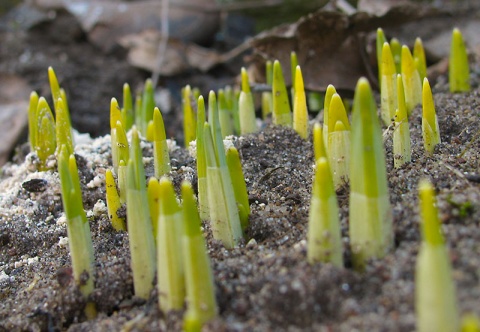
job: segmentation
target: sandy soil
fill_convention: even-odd
[[[346,268],[337,268],[327,264],[309,265],[306,261],[306,233],[312,181],[313,154],[311,140],[305,141],[289,129],[266,125],[261,132],[234,139],[240,153],[249,193],[252,212],[245,245],[228,251],[212,238],[209,226],[205,225],[209,253],[211,257],[220,312],[219,317],[206,326],[207,331],[409,331],[415,330],[414,295],[414,271],[420,236],[416,188],[420,178],[429,177],[437,188],[440,213],[453,267],[460,313],[473,312],[480,316],[480,228],[480,168],[479,163],[480,93],[477,76],[473,75],[474,91],[464,94],[450,94],[444,77],[440,77],[434,91],[442,141],[431,158],[424,155],[421,134],[421,108],[415,109],[410,119],[413,162],[394,170],[390,129],[384,133],[391,201],[394,215],[395,247],[384,259],[369,262],[363,274],[352,270],[348,234],[348,187],[338,191]],[[111,163],[109,135],[78,144],[75,151],[81,177],[85,208],[88,213],[95,251],[95,290],[90,299],[96,303],[100,315],[92,321],[86,321],[82,311],[85,303],[73,282],[57,171],[36,172],[34,158],[27,145],[20,146],[14,159],[2,169],[0,180],[0,331],[176,331],[181,329],[182,312],[164,314],[159,311],[155,291],[147,302],[134,298],[127,233],[114,231],[107,218],[105,207],[104,173]],[[76,78],[64,80],[72,83],[71,108],[79,111],[71,116],[78,129],[98,135],[107,133],[109,98],[120,95],[123,81],[137,84],[145,79],[145,73],[129,69],[121,56],[101,60],[74,28],[67,31],[70,37],[56,42],[57,47],[47,47],[39,41],[56,33],[43,30],[52,27],[41,27],[28,35],[2,34],[2,40],[8,47],[0,50],[0,70],[28,76],[31,86],[45,95],[48,91],[46,69],[53,62],[57,72]],[[172,176],[177,187],[184,177],[195,182],[195,161],[186,150],[171,144]],[[171,129],[171,136],[177,136],[178,121],[172,115]],[[152,156],[151,145],[145,142],[144,157]],[[18,61],[23,53],[32,55],[27,62]],[[152,162],[147,162],[147,175],[153,175]]]

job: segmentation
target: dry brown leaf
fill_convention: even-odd
[[[0,146],[0,167],[8,161],[8,159],[20,136],[27,125],[28,114],[27,114],[29,94],[31,90],[26,81],[17,76],[6,74],[0,74],[0,140],[2,143]]]
[[[325,90],[328,84],[332,84],[338,89],[353,90],[359,77],[366,76],[375,82],[375,76],[365,53],[365,35],[380,26],[385,27],[397,26],[410,21],[437,15],[438,11],[429,7],[411,4],[407,4],[390,8],[382,17],[363,12],[358,12],[350,16],[337,12],[319,11],[301,18],[294,24],[281,26],[260,34],[253,41],[254,53],[252,57],[253,65],[257,67],[255,72],[262,72],[266,60],[278,59],[282,63],[286,80],[290,82],[290,74],[289,59],[291,51],[295,51],[304,76],[306,88],[313,90]]]
[[[120,1],[103,1],[78,0],[64,2],[66,9],[76,17],[84,30],[88,35],[90,41],[105,51],[109,51],[117,43],[118,39],[128,34],[134,34],[149,29],[155,29],[160,30],[162,13],[162,1],[153,1],[149,0],[132,2]],[[211,38],[218,29],[219,23],[219,11],[204,10],[204,7],[216,1],[212,0],[187,1],[183,0],[179,1],[171,0],[168,13],[169,21],[169,33],[170,37],[193,42],[202,42]]]

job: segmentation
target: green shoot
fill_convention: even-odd
[[[155,105],[154,94],[154,90],[151,79],[147,79],[145,83],[142,99],[140,111],[139,116],[135,118],[136,124],[140,133],[146,137],[148,124],[153,118],[153,114]]]
[[[131,126],[135,125],[140,122],[140,119],[142,115],[141,113],[142,111],[142,105],[143,101],[142,100],[142,96],[139,94],[137,94],[135,98],[134,111],[134,122]]]
[[[132,141],[130,155],[130,159],[127,166],[127,179],[126,183],[127,193],[127,216],[129,239],[131,258],[131,265],[133,273],[135,295],[144,299],[148,299],[153,288],[153,282],[156,268],[155,247],[152,225],[149,215],[148,200],[146,189],[146,184],[142,153],[140,145],[139,133],[134,125],[132,128]]]
[[[205,111],[205,107],[203,95],[198,98],[197,109],[197,117],[196,140],[196,157],[197,175],[198,181],[197,185],[199,206],[200,219],[204,220],[208,219],[210,215],[209,208],[208,200],[207,179],[207,168],[205,151],[204,128],[205,118],[206,120]]]
[[[435,147],[437,144],[441,143],[438,121],[437,117],[433,98],[429,82],[426,77],[423,82],[422,101],[423,108],[422,117],[422,132],[425,150],[427,154],[432,155]]]
[[[297,66],[295,72],[294,98],[293,119],[293,128],[303,139],[307,139],[308,135],[308,115],[306,99],[303,78],[300,66]]]
[[[383,45],[387,41],[384,33],[382,29],[378,27],[376,35],[376,53],[377,57],[378,73],[378,85],[381,86],[381,78],[382,74],[381,74]]]
[[[185,233],[184,219],[182,210],[177,201],[172,182],[166,177],[162,177],[159,183],[159,194],[160,200],[159,209],[158,226],[157,243],[158,271],[157,275],[158,281],[158,298],[160,309],[165,313],[171,310],[178,310],[182,308],[185,300],[185,277],[184,264],[183,241]]]
[[[106,199],[107,203],[108,215],[113,227],[117,231],[124,231],[126,230],[124,218],[120,218],[117,214],[117,211],[121,208],[122,202],[121,204],[120,198],[112,171],[107,169],[106,174]]]
[[[310,264],[318,262],[329,262],[338,267],[343,267],[343,261],[342,244],[338,206],[332,179],[331,173],[327,159],[321,156],[316,162],[315,175],[309,214],[308,233],[307,237],[308,241],[307,254],[307,259]]]
[[[421,103],[422,99],[421,92],[421,84],[420,75],[416,67],[410,51],[408,47],[404,45],[402,48],[401,73],[402,73],[403,85],[405,96],[404,95],[406,106],[407,114],[410,115],[415,106]]]
[[[130,130],[134,122],[134,112],[132,99],[131,90],[129,84],[125,83],[123,86],[123,107],[121,111],[122,125],[124,126],[125,130],[126,131]]]
[[[217,315],[218,311],[215,295],[213,276],[207,251],[205,240],[200,227],[201,223],[195,202],[193,191],[189,182],[183,181],[182,186],[183,210],[185,230],[185,235],[183,243],[187,305],[184,321],[184,330],[188,332],[191,331],[200,331],[203,324],[212,319]]]
[[[56,117],[56,127],[55,125],[56,133],[56,140],[57,148],[60,148],[60,146],[65,146],[69,155],[73,153],[74,151],[72,133],[72,129],[71,129],[68,115],[65,104],[62,98],[60,98],[55,101]]]
[[[164,175],[170,172],[171,168],[170,164],[170,160],[163,118],[159,109],[155,106],[153,117],[153,129],[154,131],[153,135],[154,149],[154,163],[155,177],[159,178]]]
[[[308,108],[310,112],[318,113],[321,109],[324,102],[324,94],[323,94],[319,92],[314,92],[312,91],[307,94],[307,102]]]
[[[341,98],[336,92],[331,99],[329,110],[329,119],[328,130],[329,128],[327,147],[329,164],[332,169],[333,182],[335,189],[339,189],[343,184],[348,183],[350,156],[350,126],[345,108]]]
[[[268,115],[272,113],[273,103],[272,94],[271,92],[265,91],[266,92],[262,92],[262,119],[264,120],[266,119]],[[266,83],[271,86],[272,85],[273,77],[273,66],[271,61],[267,61],[266,64]]]
[[[150,142],[154,142],[154,137],[155,127],[153,119],[149,121],[147,127],[146,140]]]
[[[31,151],[36,151],[37,145],[38,147],[37,140],[38,123],[37,116],[37,109],[39,98],[38,94],[36,92],[32,92],[30,95],[29,105],[28,112],[28,119],[29,135],[29,139],[30,147]]]
[[[290,105],[280,62],[277,60],[274,61],[273,70],[272,95],[273,95],[273,124],[291,127],[292,123],[292,118]]]
[[[394,117],[397,106],[396,83],[396,74],[397,74],[393,57],[389,44],[386,41],[383,45],[382,53],[381,70],[381,116],[383,121],[386,126],[390,125]]]
[[[400,73],[401,71],[401,65],[402,51],[402,47],[398,39],[396,38],[392,38],[390,42],[390,46],[395,65],[396,73]]]
[[[54,155],[56,148],[56,134],[55,123],[52,112],[44,97],[40,97],[38,101],[36,115],[37,113],[37,122],[38,120],[36,137],[35,141],[37,142],[36,151],[38,158],[39,156],[40,162],[39,168],[42,172],[48,169],[47,160],[50,156]]]
[[[220,158],[220,154],[219,150],[224,150],[223,141],[217,141],[217,146],[214,145],[214,141],[209,124],[205,123],[204,129],[205,143],[205,150],[207,165],[208,196],[210,215],[210,222],[214,238],[221,241],[225,247],[229,249],[235,247],[243,237],[237,206],[224,152],[223,153],[223,158]]]
[[[332,96],[336,93],[336,90],[334,86],[330,84],[327,87],[324,100],[324,106],[323,127],[323,139],[325,143],[325,145],[328,141],[328,135],[329,131],[328,127],[329,121],[329,109],[331,101]]]
[[[252,94],[250,88],[249,82],[248,75],[244,67],[241,71],[242,83],[242,91],[240,92],[239,103],[239,112],[240,128],[240,132],[242,135],[255,132],[258,130],[256,122],[255,112],[255,108]]]
[[[376,106],[369,83],[365,78],[361,78],[357,84],[354,98],[351,140],[351,160],[355,162],[350,163],[350,199],[349,230],[354,266],[358,269],[362,269],[369,258],[382,258],[393,244],[392,214],[389,198],[384,151],[381,130],[377,117]]]
[[[152,227],[153,231],[154,239],[157,240],[158,228],[159,206],[160,202],[160,191],[159,180],[154,177],[149,179],[147,187],[148,204],[149,208],[150,216],[152,223]]]
[[[427,68],[425,52],[423,46],[422,40],[420,38],[416,38],[414,45],[413,54],[413,56],[416,68],[419,73],[421,82],[423,82],[423,78],[427,77]]]
[[[291,79],[291,100],[294,101],[295,99],[295,95],[296,87],[295,83],[296,77],[296,69],[298,65],[298,60],[296,52],[292,51],[290,55],[290,59]]]
[[[225,92],[223,89],[219,89],[218,94],[219,103],[218,101],[219,113],[219,119],[221,128],[222,136],[225,137],[231,135],[233,135],[233,124],[232,120],[231,111],[229,107],[226,99]]]
[[[94,291],[94,254],[90,228],[83,206],[77,166],[75,158],[73,154],[68,154],[68,150],[66,146],[62,146],[58,155],[58,170],[61,182],[62,196],[62,200],[67,221],[67,228],[74,280],[79,287],[83,295],[87,297]],[[88,302],[85,309],[86,316],[90,319],[96,317],[96,309],[94,303]]]
[[[116,147],[117,153],[116,155],[118,167],[117,170],[117,175],[118,183],[120,194],[120,200],[122,204],[126,202],[126,182],[127,168],[126,166],[129,159],[129,146],[125,130],[123,128],[121,121],[117,121],[116,126],[115,132],[116,138]]]
[[[110,105],[110,117],[111,139],[111,144],[112,162],[115,173],[117,173],[118,166],[119,160],[119,152],[118,148],[117,139],[116,125],[118,121],[121,121],[121,112],[117,100],[112,97]]]
[[[68,122],[68,127],[72,129],[71,123],[70,114],[68,106],[68,102],[67,100],[65,91],[61,88],[58,82],[58,80],[54,71],[52,67],[49,67],[48,70],[49,83],[50,85],[53,103],[54,105],[55,113],[56,115],[58,111],[56,107],[56,101],[60,98],[62,99],[64,104],[63,106],[66,117],[66,121]]]
[[[396,111],[395,118],[395,126],[393,134],[393,143],[394,165],[395,168],[401,167],[402,165],[411,161],[411,144],[409,126],[407,111],[404,93],[404,86],[401,74],[397,74],[397,85],[398,107]]]
[[[187,85],[182,91],[182,100],[183,118],[184,140],[184,144],[187,149],[190,143],[196,139],[196,116],[191,103],[193,97],[190,85]]]
[[[52,67],[48,67],[48,74],[49,82],[51,90],[52,98],[54,102],[58,99],[61,98],[60,89],[59,83],[54,70]]]
[[[432,331],[458,331],[460,326],[455,290],[455,286],[453,281],[450,261],[446,245],[441,231],[433,185],[427,180],[422,180],[419,184],[420,207],[421,217],[422,241],[419,251],[416,266],[415,283],[416,287],[415,297],[417,320],[417,331],[421,332]]]
[[[240,90],[236,87],[232,92],[233,97],[232,98],[232,106],[231,106],[234,131],[236,135],[240,135],[240,121],[239,108]]]
[[[315,161],[319,159],[321,157],[325,157],[326,159],[327,155],[326,148],[324,142],[324,138],[322,125],[318,124],[320,123],[316,123],[314,124],[313,133],[313,137],[314,155]]]
[[[468,314],[463,315],[461,325],[461,332],[479,332],[480,330],[480,320],[477,315],[472,313],[468,313]]]
[[[462,34],[458,28],[454,28],[452,34],[451,47],[450,51],[449,66],[449,78],[450,92],[468,92],[471,90],[469,72],[469,68],[468,57],[465,44],[463,38]]]
[[[238,151],[235,147],[230,147],[227,151],[226,155],[226,159],[232,183],[239,214],[242,230],[245,231],[249,224],[250,207],[249,202],[247,189],[245,180]]]

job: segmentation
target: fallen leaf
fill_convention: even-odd
[[[211,49],[205,48],[192,43],[188,43],[177,39],[169,38],[159,73],[163,76],[171,76],[179,74],[189,70],[196,69],[205,72],[217,65],[231,59],[250,47],[247,43],[243,44],[227,53],[221,54]],[[151,29],[135,34],[130,34],[119,39],[120,45],[129,50],[128,57],[128,62],[133,66],[149,71],[154,71],[157,61],[157,54],[162,36],[160,32],[156,30]]]
[[[305,86],[309,90],[324,91],[329,84],[333,84],[337,89],[348,90],[353,90],[360,76],[367,76],[372,82],[376,82],[376,75],[366,52],[366,35],[380,27],[389,27],[402,25],[407,22],[437,15],[438,11],[430,7],[413,4],[407,4],[400,6],[391,7],[384,15],[380,16],[364,12],[358,12],[350,16],[341,13],[321,10],[303,17],[293,24],[280,26],[260,34],[252,40],[253,49],[252,65],[257,67],[254,72],[263,73],[266,60],[278,59],[282,63],[286,81],[290,83],[290,51],[295,51],[304,74]],[[256,81],[264,81],[263,77]]]
[[[29,94],[31,90],[26,81],[16,76],[8,74],[0,74],[0,140],[2,143],[0,146],[0,166],[6,163],[24,129],[27,127],[28,117],[27,111],[28,107]]]
[[[134,34],[149,29],[161,30],[162,6],[162,1],[138,1],[134,2],[118,1],[103,1],[77,0],[75,1],[64,1],[65,8],[76,17],[87,34],[91,42],[105,51],[110,51],[120,38],[128,34]],[[220,20],[219,11],[204,9],[215,0],[186,1],[182,0],[171,0],[168,8],[169,37],[190,42],[200,43],[210,40],[218,29]]]

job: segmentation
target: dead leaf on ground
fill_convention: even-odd
[[[413,4],[407,4],[399,6],[391,7],[384,15],[379,16],[363,12],[358,12],[350,16],[338,12],[318,11],[302,18],[295,23],[290,25],[283,25],[260,34],[252,40],[253,49],[252,65],[256,67],[254,72],[263,73],[266,60],[278,59],[283,65],[286,81],[290,82],[289,58],[291,51],[295,51],[304,74],[305,86],[311,90],[324,91],[329,84],[333,84],[337,89],[348,90],[353,90],[359,77],[366,76],[374,83],[376,75],[366,53],[366,34],[375,30],[379,27],[391,27],[398,26],[410,21],[417,20],[438,15],[438,10],[425,6]],[[256,81],[265,81],[262,77]]]
[[[167,44],[159,73],[163,76],[173,76],[189,70],[196,69],[205,72],[217,65],[231,59],[250,46],[247,44],[243,44],[229,52],[221,54],[211,49],[205,48],[192,43],[187,43],[177,39],[169,38]],[[119,40],[120,45],[129,50],[128,56],[128,60],[131,65],[135,67],[150,71],[154,71],[157,61],[157,54],[162,37],[160,32],[156,30],[146,30],[140,33],[128,35],[123,37]]]
[[[162,1],[153,1],[149,0],[132,2],[120,1],[103,1],[78,0],[74,1],[64,1],[65,8],[76,17],[87,34],[90,41],[105,51],[109,51],[117,43],[118,39],[128,34],[134,34],[149,29],[155,29],[160,30],[162,15]],[[200,43],[210,39],[218,29],[220,16],[218,11],[204,10],[215,0],[185,1],[172,0],[169,5],[168,16],[170,37],[190,42]]]
[[[0,167],[7,161],[20,136],[27,125],[28,117],[27,113],[29,94],[31,90],[26,81],[17,76],[6,74],[0,74],[0,140],[2,143],[0,146]]]

